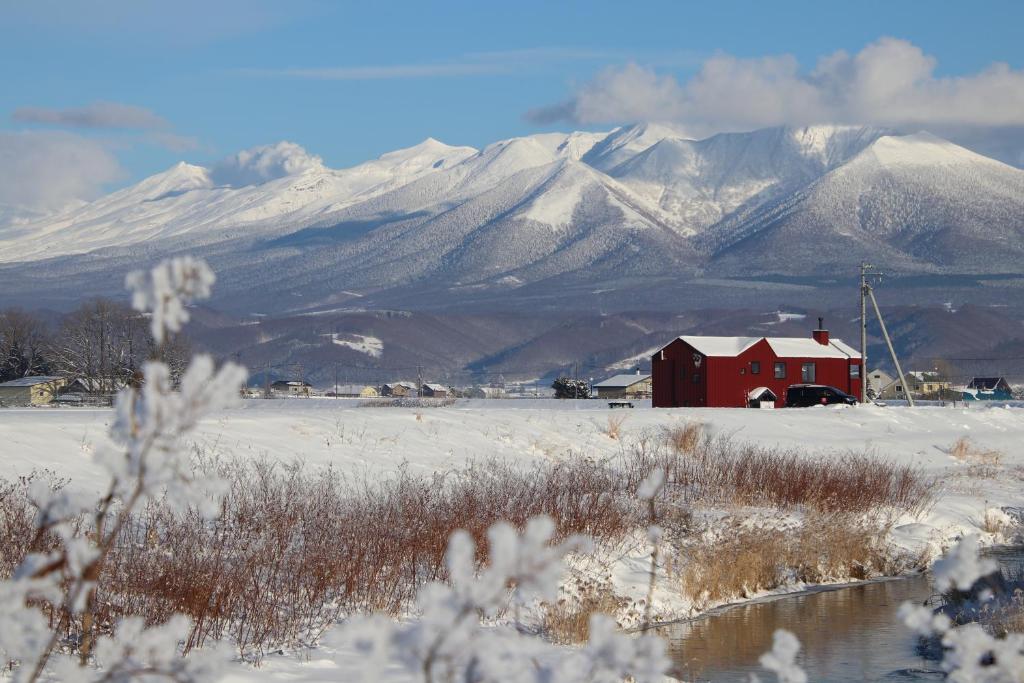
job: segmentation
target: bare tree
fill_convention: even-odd
[[[46,374],[51,371],[50,364],[46,354],[49,333],[46,324],[37,316],[16,308],[0,311],[0,381],[7,381],[29,376]]]
[[[141,377],[142,366],[146,360],[158,360],[168,365],[172,385],[176,385],[191,357],[191,345],[183,334],[170,335],[158,346],[150,335],[148,319],[126,305],[105,299],[99,298],[84,303],[64,319],[59,332],[51,345],[51,355],[58,372],[72,379],[83,379],[90,392],[111,393],[126,385],[137,385]]]
[[[58,371],[72,379],[83,379],[91,392],[110,393],[132,382],[148,350],[149,344],[145,320],[128,306],[105,299],[95,299],[83,304],[65,318],[53,343],[51,353]]]

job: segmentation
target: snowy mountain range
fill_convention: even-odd
[[[235,310],[280,312],[412,302],[437,309],[467,301],[495,303],[540,296],[557,308],[559,295],[578,300],[581,294],[617,291],[641,307],[656,289],[651,284],[850,275],[864,258],[904,274],[1024,275],[1024,172],[926,133],[907,135],[866,127],[776,128],[691,140],[666,125],[640,124],[603,133],[540,134],[497,142],[482,149],[449,146],[432,139],[348,169],[334,170],[299,146],[285,142],[245,151],[207,167],[184,163],[90,203],[48,216],[13,217],[0,211],[0,288],[14,299],[58,305],[85,295],[119,292],[125,271],[165,255],[187,251],[207,257],[218,271],[220,304]]]

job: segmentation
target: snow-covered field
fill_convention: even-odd
[[[775,410],[713,409],[652,409],[642,401],[635,410],[609,410],[603,401],[505,400],[462,400],[451,406],[424,408],[363,408],[358,400],[247,400],[243,407],[222,412],[202,424],[194,443],[203,452],[231,457],[303,460],[311,467],[329,465],[344,471],[386,475],[401,466],[425,473],[459,466],[472,459],[496,457],[528,461],[563,458],[575,454],[612,458],[634,441],[673,425],[696,421],[715,434],[729,434],[735,439],[841,457],[866,451],[882,459],[914,464],[943,480],[938,501],[917,519],[901,519],[891,534],[895,542],[910,549],[944,546],[965,533],[982,532],[986,519],[1001,509],[1024,509],[1024,407],[991,406],[906,408],[870,406]],[[89,456],[107,443],[106,433],[113,414],[107,409],[0,409],[0,448],[8,478],[45,468],[71,480],[72,485],[99,489],[102,477]],[[289,657],[269,657],[261,669],[238,668],[227,680],[235,682],[274,680],[348,680],[344,669],[354,663],[331,632],[303,663]],[[977,448],[1003,454],[997,477],[970,476],[969,466],[948,452],[953,443],[966,435]],[[642,553],[615,571],[624,585],[642,581]],[[608,437],[608,416],[625,417],[618,440]]]

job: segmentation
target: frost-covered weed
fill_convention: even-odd
[[[159,360],[146,363],[141,389],[127,388],[118,395],[110,437],[118,447],[97,453],[97,459],[109,474],[109,483],[99,500],[35,481],[28,491],[38,512],[31,550],[9,580],[0,583],[0,656],[12,666],[14,681],[32,682],[46,678],[71,682],[86,681],[171,680],[181,682],[211,680],[219,669],[219,658],[214,650],[186,659],[178,655],[178,643],[188,632],[187,620],[180,617],[147,629],[141,619],[125,619],[107,635],[99,635],[94,620],[96,585],[105,561],[133,511],[148,499],[163,495],[183,506],[211,507],[218,497],[216,481],[194,481],[181,441],[205,414],[233,402],[246,371],[231,363],[217,370],[207,355],[194,358],[176,390],[171,385],[169,368]],[[150,314],[152,335],[160,347],[188,320],[187,304],[208,296],[214,274],[203,261],[179,257],[160,264],[148,275],[133,272],[127,279],[135,308]],[[60,641],[64,632],[77,635],[76,640]],[[85,528],[74,522],[84,518],[92,520]],[[56,539],[50,546],[43,546],[43,539]]]
[[[565,649],[523,632],[519,624],[488,626],[483,621],[510,606],[519,607],[556,597],[566,555],[590,545],[578,536],[553,545],[554,524],[546,517],[530,519],[521,535],[508,525],[498,524],[489,531],[490,563],[480,571],[476,571],[475,546],[467,534],[453,534],[446,558],[451,584],[431,583],[420,592],[420,619],[404,625],[379,616],[354,620],[345,627],[365,663],[364,680],[378,680],[385,665],[397,663],[426,682],[463,681],[506,683],[614,683],[631,676],[638,683],[660,681],[669,665],[664,641],[654,636],[631,637],[618,632],[613,619],[599,614],[591,617],[588,641],[579,649]]]
[[[900,616],[906,626],[922,637],[938,637],[945,651],[942,666],[953,683],[1019,683],[1024,680],[1024,634],[1013,632],[1000,639],[986,632],[980,624],[974,623],[956,627],[946,615],[934,612],[927,607],[908,602],[900,607]],[[995,562],[978,558],[976,537],[967,536],[936,564],[935,573],[937,586],[941,590],[952,588],[968,590],[980,579],[995,570]]]

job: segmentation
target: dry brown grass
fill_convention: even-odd
[[[697,541],[684,549],[685,561],[678,574],[683,593],[699,608],[743,598],[790,583],[818,583],[865,579],[872,576],[893,574],[913,567],[919,562],[915,559],[894,560],[883,542],[886,530],[849,514],[812,515],[800,526],[788,529],[750,528],[738,522],[717,539]]]
[[[619,440],[621,435],[621,429],[627,418],[625,415],[613,415],[611,414],[607,416],[606,426],[604,433],[610,438],[614,440]]]
[[[669,488],[674,496],[689,504],[738,505],[768,506],[783,509],[806,507],[825,512],[864,512],[887,508],[913,513],[923,510],[930,504],[937,489],[937,483],[913,466],[894,464],[866,454],[819,456],[796,450],[785,450],[735,442],[727,436],[713,437],[703,434],[687,456],[680,458],[673,439],[668,442],[668,449],[636,448],[627,455],[625,467],[635,487],[654,467],[666,471]]]
[[[696,422],[687,422],[684,424],[664,428],[663,433],[663,439],[671,448],[677,454],[689,454],[694,452],[701,441],[703,436],[703,424]]]
[[[401,471],[384,480],[346,479],[329,469],[311,472],[299,465],[285,466],[266,463],[236,463],[219,466],[218,473],[230,483],[217,520],[205,520],[192,511],[181,515],[165,500],[154,501],[127,523],[108,559],[98,585],[99,624],[108,626],[127,615],[143,615],[149,623],[160,623],[179,611],[194,621],[184,650],[228,636],[244,658],[259,659],[270,647],[310,645],[344,613],[375,610],[399,613],[412,605],[418,589],[427,581],[444,579],[444,555],[450,535],[457,529],[466,529],[477,542],[482,558],[487,553],[486,530],[500,519],[519,526],[541,513],[554,518],[558,537],[585,533],[600,542],[624,537],[631,524],[630,498],[623,494],[613,469],[582,459],[565,462],[522,469],[501,461],[488,461],[428,478]],[[8,575],[30,549],[35,512],[25,493],[26,481],[0,487],[0,565]]]
[[[967,465],[967,475],[976,478],[994,478],[999,473],[1004,455],[999,450],[979,448],[968,437],[964,436],[956,440],[948,450],[949,455]]]
[[[630,607],[629,599],[615,594],[610,580],[577,579],[561,591],[562,595],[556,603],[543,605],[542,629],[546,637],[554,642],[562,644],[576,644],[586,642],[589,638],[589,624],[591,616],[595,614],[603,614],[615,618],[624,610]]]

